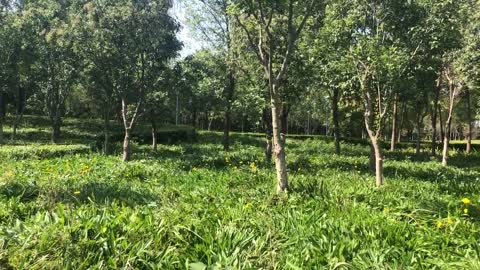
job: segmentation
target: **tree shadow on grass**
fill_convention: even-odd
[[[10,182],[0,186],[0,196],[7,198],[18,197],[20,202],[33,202],[37,201],[40,205],[53,205],[59,202],[74,204],[79,205],[89,203],[89,202],[102,205],[115,201],[128,206],[143,205],[147,205],[154,202],[159,202],[160,198],[150,190],[143,188],[137,190],[133,187],[114,184],[104,183],[90,182],[75,188],[75,190],[69,189],[64,187],[54,188],[38,186],[36,183],[30,183]]]

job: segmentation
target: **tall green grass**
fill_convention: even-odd
[[[124,164],[115,156],[105,156],[82,150],[49,155],[25,154],[26,150],[17,150],[22,154],[0,157],[0,268],[7,269],[480,269],[480,173],[475,164],[479,156],[454,155],[451,159],[452,167],[443,169],[435,159],[414,157],[412,150],[406,149],[396,153],[387,153],[385,165],[386,186],[376,189],[368,169],[368,147],[348,144],[343,146],[343,155],[335,155],[333,143],[310,139],[302,140],[289,139],[287,148],[291,186],[287,196],[275,195],[273,167],[263,161],[263,143],[261,138],[235,135],[233,149],[229,154],[223,151],[218,134],[201,134],[196,144],[162,145],[156,153],[147,147],[135,145],[134,162]],[[31,151],[40,151],[33,145]]]

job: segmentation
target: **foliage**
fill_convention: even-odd
[[[52,268],[100,269],[129,267],[148,269],[235,267],[239,269],[254,268],[344,268],[348,269],[397,268],[478,268],[480,227],[479,186],[475,179],[480,177],[475,170],[466,170],[460,167],[443,168],[435,162],[398,161],[387,155],[386,172],[388,186],[372,191],[366,156],[369,148],[346,144],[343,156],[333,155],[334,145],[320,140],[291,140],[288,147],[293,191],[289,196],[277,197],[271,187],[271,172],[268,164],[262,163],[261,141],[253,137],[236,135],[233,151],[226,153],[214,141],[220,138],[212,132],[201,136],[198,144],[160,146],[158,153],[142,146],[136,153],[136,161],[120,165],[117,158],[94,154],[45,156],[41,161],[27,156],[20,160],[3,159],[0,171],[0,241],[1,245],[0,264],[4,267],[39,269]],[[459,167],[465,159],[480,159],[476,154],[469,157],[458,157]]]

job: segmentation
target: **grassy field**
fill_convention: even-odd
[[[343,155],[335,155],[333,143],[318,139],[289,139],[287,148],[291,186],[288,196],[276,196],[272,165],[263,163],[263,142],[261,138],[235,134],[232,152],[222,151],[221,136],[213,133],[200,133],[195,143],[183,143],[160,146],[158,152],[152,152],[149,146],[134,145],[134,162],[122,164],[117,155],[103,156],[90,150],[88,144],[52,145],[31,144],[20,146],[0,146],[0,269],[292,269],[480,269],[480,155],[475,153],[468,157],[452,152],[451,167],[443,169],[436,159],[427,156],[415,157],[412,149],[403,149],[399,152],[386,154],[386,186],[376,189],[368,169],[368,146],[343,144]]]

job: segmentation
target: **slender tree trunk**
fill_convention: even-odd
[[[281,133],[285,135],[283,136],[286,136],[288,132],[287,130],[288,126],[288,117],[290,108],[289,107],[287,104],[283,104],[281,111],[280,117],[281,125]]]
[[[376,186],[378,187],[382,186],[384,182],[383,171],[383,154],[380,141],[379,138],[375,137],[371,137],[371,142],[374,150],[375,158],[375,168]]]
[[[151,125],[152,145],[152,150],[156,152],[158,150],[157,141],[157,128],[155,116],[155,111],[153,108],[150,113],[151,113],[150,117]]]
[[[208,131],[211,131],[211,127],[214,119],[213,116],[209,118],[208,129]]]
[[[371,173],[374,174],[376,171],[375,153],[375,149],[373,145],[373,143],[370,143],[369,163],[369,168]]]
[[[125,131],[125,135],[123,145],[123,152],[122,161],[125,162],[130,161],[131,157],[131,149],[130,145],[131,137],[131,130],[130,128],[126,128]]]
[[[192,123],[191,123],[193,127],[196,127],[197,121],[197,112],[195,108],[194,111],[192,113]]]
[[[443,145],[445,136],[445,130],[444,125],[443,116],[440,106],[438,108],[438,112],[440,123],[440,133],[442,145]]]
[[[468,89],[466,89],[465,95],[466,93],[467,112],[468,125],[467,140],[466,152],[469,153],[471,152],[472,146],[472,118],[471,101],[470,90]]]
[[[449,107],[447,119],[445,125],[445,130],[444,134],[445,134],[443,145],[442,162],[443,167],[448,165],[448,160],[449,156],[448,156],[450,136],[451,130],[451,125],[453,113],[454,103],[455,98],[456,94],[456,90],[454,85],[453,82],[449,82]]]
[[[4,143],[4,138],[3,123],[3,118],[0,114],[0,145],[3,145]]]
[[[416,150],[416,153],[415,153],[417,156],[421,154],[420,153],[421,149],[420,150],[421,142],[421,138],[422,120],[423,120],[421,115],[422,115],[420,111],[417,116],[416,122],[417,130]]]
[[[224,131],[223,142],[225,152],[230,150],[230,140],[231,118],[231,108],[233,100],[234,93],[235,87],[235,79],[233,71],[230,71],[228,75],[228,81],[227,85],[225,89],[226,93],[225,92],[226,102],[226,107],[224,119]]]
[[[334,130],[334,134],[335,152],[338,156],[339,155],[341,151],[340,142],[340,135],[339,114],[339,110],[338,106],[339,98],[339,91],[336,87],[333,91],[332,102],[332,107]]]
[[[4,144],[4,137],[3,124],[4,120],[5,108],[4,93],[2,92],[0,92],[0,145]]]
[[[16,140],[17,130],[21,120],[23,117],[26,99],[26,92],[23,88],[19,88],[16,97],[16,101],[15,116],[13,122],[12,129],[11,140],[14,141]]]
[[[437,85],[435,91],[434,102],[433,107],[431,120],[432,126],[432,147],[431,152],[432,156],[436,156],[437,136],[437,116],[439,109],[439,102],[441,86],[441,77],[437,80]]]
[[[272,117],[273,139],[273,148],[277,178],[277,192],[279,193],[287,191],[288,187],[288,179],[286,158],[285,149],[285,134],[282,133],[282,125],[280,117],[282,106],[278,92],[278,86],[274,84],[271,85],[272,89],[271,91],[272,97],[271,96],[272,110]]]
[[[230,137],[231,119],[231,111],[229,107],[225,112],[224,119],[224,126],[223,143],[224,151],[229,151],[230,149]]]
[[[272,150],[273,146],[272,141],[273,134],[272,127],[272,123],[271,110],[265,109],[264,108],[263,117],[264,126],[266,137],[265,160],[267,164],[270,164],[272,159]]]
[[[402,105],[402,109],[400,123],[398,130],[397,141],[397,143],[401,143],[402,132],[405,121],[406,115],[407,114],[406,109],[407,106],[406,103],[403,103]]]
[[[124,129],[125,133],[123,145],[123,151],[122,158],[123,162],[125,162],[130,161],[131,157],[131,142],[132,130],[139,116],[139,112],[142,105],[140,101],[137,105],[134,113],[132,117],[129,119],[128,114],[128,107],[127,102],[125,97],[121,97],[122,107],[122,112],[121,110],[122,116]]]
[[[398,98],[398,94],[395,94],[393,106],[392,125],[392,131],[391,140],[390,151],[394,151],[395,149],[396,143],[396,139],[397,129],[396,131],[397,125],[397,116]]]
[[[209,130],[209,113],[207,109],[204,114],[205,114],[204,123],[204,128],[207,130]]]
[[[104,155],[108,155],[110,152],[109,142],[110,136],[109,132],[110,130],[110,124],[109,120],[110,116],[110,113],[108,108],[105,108],[103,119],[104,121],[103,125],[104,131],[103,129],[104,136],[103,149],[103,153]],[[106,105],[107,107],[109,106],[107,105]]]
[[[58,143],[61,135],[61,118],[57,115],[55,116],[53,116],[51,120],[52,124],[52,135],[51,139],[52,143]]]

